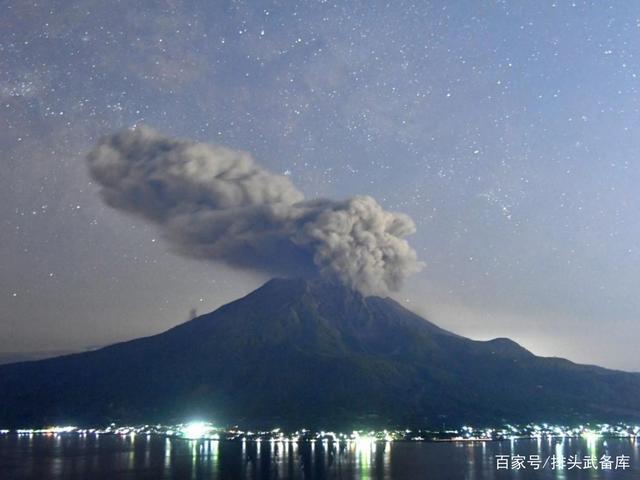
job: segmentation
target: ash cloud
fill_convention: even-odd
[[[407,215],[386,211],[370,196],[358,196],[342,201],[322,199],[306,200],[286,176],[274,174],[257,165],[248,153],[219,146],[166,137],[147,127],[137,127],[102,138],[87,158],[90,174],[101,187],[102,198],[111,207],[137,215],[157,225],[175,251],[185,256],[220,261],[236,267],[287,276],[318,275],[332,281],[338,281],[365,294],[381,294],[398,289],[407,276],[420,270],[422,264],[404,237],[415,231],[415,225]]]

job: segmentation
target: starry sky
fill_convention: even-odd
[[[441,326],[472,338],[510,337],[537,354],[561,356],[581,362],[638,371],[640,252],[639,177],[640,5],[634,2],[564,1],[299,2],[121,1],[52,1],[40,2],[2,1],[0,37],[0,354],[81,350],[162,331],[188,319],[193,308],[202,314],[257,287],[268,277],[173,255],[152,225],[104,206],[88,174],[85,157],[101,136],[135,125],[148,125],[167,135],[220,144],[250,152],[264,168],[287,175],[307,197],[347,198],[359,194],[373,195],[385,208],[411,215],[418,230],[409,240],[427,266],[393,297]]]

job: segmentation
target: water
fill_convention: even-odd
[[[353,479],[426,479],[433,480],[538,479],[640,479],[640,442],[636,439],[587,439],[520,440],[479,443],[419,443],[415,442],[330,444],[321,442],[298,444],[274,442],[192,441],[159,437],[63,434],[59,435],[0,435],[0,479],[36,479],[40,480],[67,479]],[[629,455],[629,470],[551,470],[549,466],[536,472],[528,465],[526,470],[496,470],[496,455],[521,455],[528,459],[530,455],[540,455],[542,459],[554,455],[609,456]]]

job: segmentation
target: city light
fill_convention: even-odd
[[[183,437],[189,439],[197,439],[206,437],[211,431],[212,427],[208,424],[204,422],[193,422],[187,424],[182,430]]]
[[[122,425],[110,424],[109,426],[88,428],[71,426],[50,426],[38,429],[25,428],[19,429],[0,429],[0,435],[16,434],[20,436],[45,435],[97,435],[110,434],[133,439],[140,435],[148,436],[155,435],[171,438],[190,440],[198,439],[260,442],[309,443],[337,444],[344,443],[354,445],[359,449],[374,448],[377,443],[400,441],[469,442],[481,442],[528,439],[546,440],[570,438],[583,438],[590,444],[609,438],[627,438],[635,440],[640,436],[640,427],[623,423],[615,424],[590,424],[575,426],[533,423],[517,425],[512,424],[478,427],[467,425],[457,428],[409,429],[358,430],[349,433],[330,431],[326,429],[312,430],[304,429],[289,431],[279,428],[260,430],[241,430],[236,426],[224,428],[205,421],[193,421],[175,425]]]
[[[590,442],[592,442],[596,440],[600,437],[600,434],[596,432],[590,430],[586,430],[582,433],[582,437],[586,439]]]

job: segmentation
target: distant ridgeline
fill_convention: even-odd
[[[23,427],[56,424],[97,425],[114,421],[135,423],[178,422],[202,417],[220,424],[235,424],[253,427],[278,425],[296,427],[367,428],[399,426],[430,426],[540,421],[565,423],[627,420],[640,422],[640,374],[575,364],[559,358],[539,358],[510,340],[475,341],[447,332],[388,299],[368,297],[338,285],[317,281],[273,279],[247,296],[158,335],[121,343],[98,350],[44,360],[0,366],[0,427]]]

